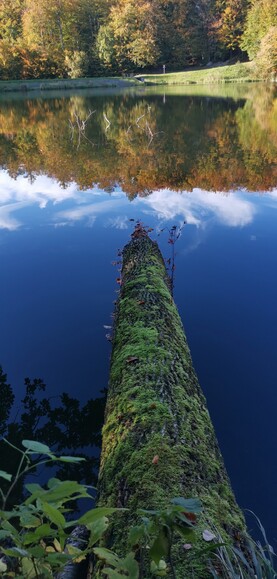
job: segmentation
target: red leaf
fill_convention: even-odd
[[[182,514],[193,523],[196,523],[197,518],[195,514],[191,512],[183,512]]]

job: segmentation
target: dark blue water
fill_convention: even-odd
[[[96,186],[82,191],[73,181],[66,189],[45,175],[38,176],[32,184],[22,175],[15,180],[3,169],[0,174],[0,258],[1,270],[0,303],[1,312],[0,361],[16,393],[16,407],[20,406],[25,376],[40,377],[46,382],[48,394],[54,396],[64,391],[84,401],[95,396],[108,384],[110,345],[105,336],[112,321],[113,303],[117,296],[117,267],[110,263],[117,259],[117,251],[128,242],[133,226],[132,218],[154,228],[153,238],[158,240],[165,257],[169,257],[168,232],[159,233],[160,229],[187,222],[176,245],[175,299],[181,315],[200,382],[205,394],[227,468],[240,506],[251,509],[261,518],[273,546],[277,546],[276,512],[277,508],[276,418],[277,398],[276,378],[277,372],[277,189],[262,193],[249,193],[242,188],[227,194],[209,192],[199,189],[182,193],[163,188],[130,202],[119,185],[111,194]]]

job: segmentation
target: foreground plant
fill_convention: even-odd
[[[24,484],[28,497],[10,510],[6,510],[7,502],[13,489],[20,479],[45,464],[60,462],[77,463],[85,459],[79,457],[56,456],[47,445],[35,441],[23,440],[21,450],[5,440],[6,444],[12,447],[21,454],[15,477],[0,469],[0,478],[11,483],[5,493],[0,487],[2,506],[0,513],[0,572],[4,577],[31,578],[52,577],[63,570],[66,565],[80,563],[89,557],[98,576],[116,578],[124,576],[130,579],[139,579],[139,566],[135,558],[138,546],[149,551],[149,565],[154,576],[165,576],[168,570],[166,559],[170,562],[173,532],[177,531],[183,537],[193,540],[194,532],[191,516],[196,520],[196,514],[202,509],[198,499],[173,499],[168,509],[153,511],[139,511],[142,523],[132,529],[129,537],[130,551],[125,558],[121,558],[111,550],[96,546],[107,530],[109,523],[108,516],[120,511],[127,510],[105,507],[93,508],[77,519],[68,520],[71,512],[70,503],[80,499],[94,499],[92,487],[72,481],[62,481],[53,476],[44,487],[37,483]],[[70,541],[72,530],[78,527],[87,529],[86,539],[78,540],[78,547]]]
[[[178,577],[171,554],[178,540],[183,540],[183,555],[204,560],[207,571],[213,579],[275,579],[277,575],[274,570],[273,549],[268,543],[265,532],[259,520],[259,526],[265,542],[265,547],[249,538],[246,552],[225,544],[216,529],[202,531],[203,547],[200,551],[194,547],[197,531],[199,535],[198,516],[202,515],[202,505],[198,499],[173,498],[166,507],[155,510],[140,509],[137,513],[137,524],[130,529],[128,539],[129,551],[125,557],[120,557],[110,549],[101,546],[109,526],[109,515],[120,516],[120,512],[128,510],[106,507],[92,508],[79,518],[73,519],[72,502],[81,499],[95,500],[94,487],[67,480],[63,482],[53,476],[44,487],[36,483],[24,484],[28,495],[21,503],[6,511],[7,502],[18,480],[45,464],[60,462],[78,463],[85,458],[65,456],[56,456],[47,445],[35,441],[23,440],[21,450],[5,440],[6,444],[11,446],[20,453],[19,465],[15,476],[0,469],[0,476],[4,483],[0,489],[2,504],[0,512],[0,575],[4,577],[48,579],[60,574],[65,579],[71,576],[72,566],[83,564],[80,576],[119,579],[139,579],[145,571],[147,577]],[[3,490],[7,482],[11,483],[7,490]]]

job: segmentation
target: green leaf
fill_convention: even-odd
[[[0,572],[3,573],[6,571],[7,571],[7,566],[5,562],[1,559],[0,560]]]
[[[44,502],[42,502],[42,509],[44,514],[49,518],[51,522],[58,526],[60,528],[64,528],[66,523],[65,519],[61,512],[57,509],[48,503]]]
[[[152,510],[140,509],[137,511],[139,515],[143,515],[146,514],[151,515],[155,515],[159,514],[159,511],[157,510]]]
[[[192,528],[183,526],[176,523],[174,523],[173,526],[174,530],[175,530],[178,532],[181,537],[187,541],[192,542],[196,540],[196,536],[194,531]]]
[[[68,561],[72,560],[72,556],[68,554],[64,553],[49,553],[47,556],[47,561],[51,564],[61,564],[63,565]],[[53,574],[50,576],[53,577]]]
[[[34,493],[38,491],[41,492],[45,492],[45,490],[39,484],[35,483],[28,483],[30,484],[25,484],[25,488],[31,493]]]
[[[32,453],[41,454],[50,454],[52,455],[50,448],[46,445],[36,441],[27,440],[23,440],[22,442],[22,446],[23,446],[29,451]]]
[[[35,545],[37,546],[31,547],[28,550],[28,552],[29,556],[34,557],[39,559],[45,557],[45,550],[39,545]]]
[[[23,537],[23,541],[24,545],[28,545],[32,543],[38,542],[41,538],[47,538],[51,537],[56,534],[49,524],[45,523],[32,532],[27,532]]]
[[[47,491],[38,485],[37,489],[33,492],[31,496],[25,501],[25,505],[29,506],[36,498],[40,498],[45,501],[50,502],[56,502],[60,501],[63,503],[72,500],[72,495],[74,495],[73,499],[74,498],[91,498],[91,495],[87,493],[86,486],[85,486],[73,481],[59,481],[59,479],[51,479],[51,487]],[[26,485],[26,488],[31,488],[30,485]]]
[[[14,539],[18,534],[17,529],[8,521],[5,520],[1,522],[2,529],[9,531],[12,535]]]
[[[11,481],[12,477],[13,476],[5,471],[1,470],[0,471],[0,477],[6,480]]]
[[[60,483],[61,483],[60,479],[53,477],[49,479],[47,483],[47,487],[50,489],[51,489],[56,486]]]
[[[160,560],[164,557],[167,557],[169,552],[170,546],[170,544],[168,536],[168,532],[166,527],[162,527],[157,538],[155,540],[149,551],[150,558],[158,565]]]
[[[193,512],[191,513],[197,514],[201,513],[202,509],[202,505],[200,500],[196,498],[185,499],[181,497],[176,497],[171,500],[171,503],[175,505],[179,505],[179,506],[183,507],[184,511],[189,512]]]
[[[129,544],[132,546],[136,545],[145,535],[145,527],[142,525],[138,526],[135,526],[130,529],[128,540]]]
[[[87,460],[83,457],[67,456],[59,456],[61,457],[56,457],[56,460],[68,463],[77,463]]]
[[[128,577],[131,579],[138,579],[139,577],[139,567],[137,561],[134,559],[135,555],[134,553],[129,553],[126,557],[121,563],[123,570],[128,572]]]
[[[120,560],[118,556],[114,553],[108,549],[100,547],[96,547],[92,549],[94,550],[93,551],[98,558],[102,560],[103,560],[110,565],[117,567]]]
[[[164,560],[160,560],[158,565],[153,561],[151,561],[150,568],[150,570],[155,576],[162,577],[167,575],[167,566],[165,561]]]
[[[91,547],[97,543],[103,535],[106,530],[107,530],[108,526],[109,523],[107,517],[103,517],[91,523],[87,524],[87,528],[90,530],[89,547]]]
[[[122,579],[123,575],[115,570],[107,568],[104,568],[102,572],[110,578],[113,579]]]
[[[107,516],[112,514],[117,511],[127,510],[125,509],[120,509],[109,507],[99,507],[90,510],[86,512],[83,516],[81,516],[79,520],[79,524],[84,524],[84,525],[95,522],[104,516]]]
[[[23,557],[21,561],[22,570],[23,574],[23,577],[33,578],[36,577],[35,569],[32,562],[29,558],[25,557]]]
[[[34,528],[38,527],[41,523],[41,519],[35,516],[31,513],[27,511],[25,514],[23,511],[20,517],[20,522],[23,527],[27,529],[30,528]]]
[[[54,502],[62,499],[65,500],[64,502],[71,500],[73,495],[77,494],[81,497],[91,497],[87,492],[85,487],[74,481],[59,481],[56,485],[52,487],[49,490],[45,491],[47,499],[47,501]]]
[[[4,554],[8,555],[8,556],[20,558],[23,557],[28,556],[28,551],[16,547],[12,547],[8,549],[1,547],[2,550]]]
[[[0,542],[3,538],[4,539],[8,537],[10,537],[10,532],[7,530],[2,530],[4,529],[0,530]]]

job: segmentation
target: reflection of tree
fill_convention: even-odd
[[[74,96],[69,98],[26,100],[15,101],[13,105],[4,100],[0,115],[0,162],[13,176],[24,170],[31,174],[45,173],[57,179],[64,185],[76,180],[80,188],[89,188],[94,182],[105,188],[119,182],[130,197],[163,187],[190,190],[194,187],[200,186],[210,190],[228,190],[237,186],[244,186],[251,190],[271,188],[275,183],[274,160],[276,153],[276,144],[273,137],[274,131],[269,129],[275,111],[272,91],[262,88],[253,88],[253,100],[250,89],[247,101],[237,101],[230,99],[210,99],[206,97],[180,96],[169,96],[164,104],[159,96],[139,97],[132,95],[93,97]],[[85,137],[79,141],[72,137],[70,126],[77,114],[79,119],[87,119]],[[89,111],[96,111],[89,118]]]
[[[0,392],[1,402],[0,425],[0,433],[16,446],[20,448],[22,440],[26,439],[37,440],[45,443],[58,453],[68,452],[72,455],[84,456],[86,461],[76,464],[60,463],[61,465],[56,472],[59,479],[69,479],[83,481],[87,484],[95,485],[97,480],[98,456],[101,443],[101,429],[103,421],[105,401],[105,396],[89,400],[82,406],[78,400],[65,393],[52,400],[44,396],[46,387],[42,380],[38,379],[33,380],[25,379],[25,395],[21,402],[20,411],[12,421],[10,416],[14,400],[12,388],[7,382],[7,378],[0,365]],[[0,441],[1,468],[14,475],[18,463],[18,452],[10,448],[4,443]],[[17,488],[11,500],[16,500],[22,491],[22,480],[21,488]]]

